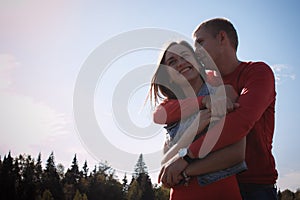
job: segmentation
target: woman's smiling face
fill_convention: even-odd
[[[183,45],[177,44],[173,44],[168,50],[165,55],[164,64],[168,66],[167,69],[168,74],[169,74],[172,81],[180,85],[190,83],[194,80],[198,78],[200,78],[199,73],[199,68],[200,68],[199,64],[196,60],[195,55],[190,49]]]

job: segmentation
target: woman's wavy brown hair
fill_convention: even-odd
[[[195,54],[193,47],[187,42],[183,40],[181,41],[168,43],[162,52],[158,60],[157,69],[152,78],[149,92],[150,102],[155,105],[157,105],[158,104],[160,100],[171,99],[180,99],[185,98],[185,96],[183,92],[181,87],[171,80],[171,78],[168,73],[167,70],[167,66],[165,62],[165,57],[166,53],[169,49],[171,47],[174,45],[182,45],[188,48],[191,52],[197,61],[198,61],[197,57]],[[199,70],[200,74],[200,76],[203,80],[204,83],[205,75],[205,70],[202,66]],[[198,62],[200,67],[201,66],[200,62]]]

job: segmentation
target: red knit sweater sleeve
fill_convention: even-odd
[[[200,96],[196,98],[188,98],[180,100],[166,100],[159,105],[158,105],[153,113],[153,119],[155,123],[162,124],[167,124],[175,122],[185,118],[203,108],[202,101],[202,100],[204,96]]]
[[[236,110],[228,114],[223,118],[213,127],[208,131],[206,135],[199,138],[189,146],[191,151],[194,156],[202,154],[204,152],[215,151],[238,141],[248,134],[251,129],[275,99],[276,94],[275,91],[275,82],[273,73],[270,67],[264,63],[260,62],[253,63],[245,69],[241,78],[243,88],[237,103],[241,104]],[[233,80],[231,76],[230,81],[226,81],[226,76],[224,79],[224,83],[229,84],[236,85],[236,83],[229,83]]]

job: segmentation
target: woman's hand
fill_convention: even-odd
[[[181,174],[184,169],[188,166],[188,163],[184,160],[183,159],[178,157],[178,155],[175,155],[170,162],[169,162],[162,166],[158,177],[158,183],[162,183],[164,186],[169,188],[173,187],[179,183],[183,178]]]

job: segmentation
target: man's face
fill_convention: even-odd
[[[217,66],[217,62],[219,51],[219,45],[218,40],[211,35],[205,28],[202,28],[195,32],[195,40],[194,44],[195,48],[195,52],[197,56],[204,64],[207,69],[213,69],[215,65],[208,63],[213,61],[210,60],[212,59],[214,61]],[[210,55],[211,59],[209,58]]]

